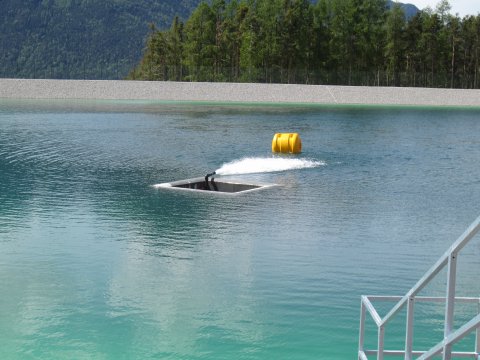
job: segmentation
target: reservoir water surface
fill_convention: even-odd
[[[402,108],[199,105],[134,102],[15,101],[0,100],[0,359],[356,359],[361,295],[402,295],[426,272],[480,212],[480,110]],[[152,185],[200,176],[247,157],[242,174],[224,175],[230,179],[267,183],[279,186],[234,196],[157,189]],[[465,296],[480,296],[479,268],[480,241],[475,241],[464,250],[459,266],[458,289]],[[419,308],[416,346],[432,344],[441,339],[443,307]],[[275,132],[299,132],[304,151],[297,155],[271,155],[271,141]],[[245,171],[260,161],[268,164],[272,159],[313,165],[264,172],[263,164],[254,171]],[[438,294],[445,288],[443,277],[426,289],[425,294]],[[393,325],[390,333],[400,338],[389,343],[401,349],[402,332]],[[472,310],[458,307],[457,319],[467,316]]]

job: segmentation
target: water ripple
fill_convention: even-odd
[[[351,109],[272,110],[177,107],[156,104],[134,105],[135,111],[125,104],[61,105],[6,106],[0,102],[0,268],[2,356],[6,357],[67,358],[152,358],[219,359],[228,358],[271,359],[352,358],[356,353],[360,294],[398,294],[408,289],[477,215],[479,167],[472,166],[480,156],[476,137],[480,130],[477,112],[456,112],[454,122],[448,112]],[[277,130],[301,128],[304,153],[297,157],[327,164],[302,169],[233,175],[233,179],[279,184],[272,188],[229,198],[154,189],[150,185],[200,176],[237,158],[270,159],[271,138]],[[459,288],[478,294],[478,246],[464,250],[469,254],[458,265],[468,276],[458,279]],[[437,321],[436,311],[430,322],[419,320],[419,335]],[[445,288],[441,280],[425,291],[435,294]],[[419,309],[420,317],[427,316],[427,309]]]

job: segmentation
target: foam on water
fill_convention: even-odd
[[[216,170],[217,175],[230,175],[247,174],[258,173],[273,172],[308,168],[312,168],[325,165],[325,162],[306,159],[290,158],[271,158],[249,157],[226,163]]]

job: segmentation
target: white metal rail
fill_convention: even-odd
[[[361,301],[358,360],[368,360],[368,355],[376,355],[377,360],[383,360],[385,356],[402,356],[406,360],[412,360],[415,356],[416,360],[425,360],[440,356],[445,360],[449,360],[453,358],[467,358],[480,360],[480,314],[478,309],[476,316],[459,328],[455,330],[453,326],[454,320],[454,308],[456,302],[463,302],[480,304],[480,298],[460,297],[455,297],[456,287],[456,266],[459,253],[464,247],[477,233],[480,229],[480,216],[470,226],[452,245],[435,264],[403,297],[387,296],[362,296]],[[444,336],[443,340],[427,351],[413,351],[414,307],[415,302],[445,302]],[[384,348],[385,341],[385,327],[400,310],[406,306],[405,348],[401,350],[388,350]],[[445,297],[422,297],[416,295],[447,265],[447,281]],[[377,350],[364,349],[366,312],[370,314],[377,327]],[[474,331],[476,332],[476,338],[475,349],[471,352],[452,352],[452,345]],[[396,301],[395,305],[384,317],[380,317],[373,304],[376,301]]]

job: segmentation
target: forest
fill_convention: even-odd
[[[124,78],[141,58],[144,45],[149,32],[148,24],[153,21],[161,28],[168,28],[175,14],[186,19],[201,1],[197,0],[36,0],[0,0],[1,9],[0,16],[0,76],[5,77],[38,78],[113,79]]]
[[[406,17],[403,8],[397,4],[389,7],[385,0],[320,0],[313,2],[306,0],[213,0],[200,3],[184,23],[176,16],[167,30],[159,30],[152,23],[141,62],[128,74],[128,79],[179,81],[206,81],[327,84],[366,86],[403,86],[449,88],[480,88],[480,14],[461,17],[451,14],[449,0],[441,0],[435,9],[426,8],[412,17]]]

